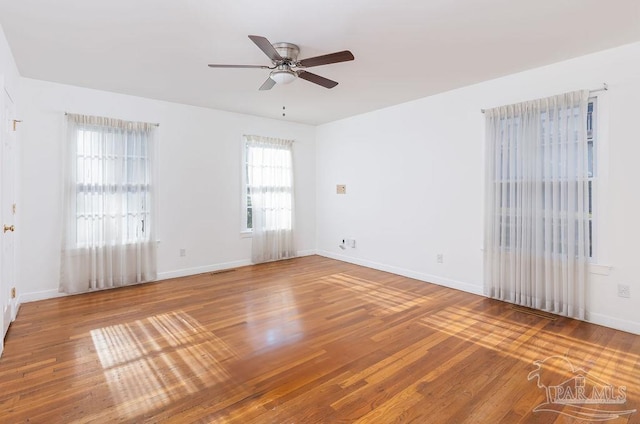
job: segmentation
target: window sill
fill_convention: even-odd
[[[245,230],[240,232],[240,237],[243,238],[252,238],[253,233],[252,230]]]

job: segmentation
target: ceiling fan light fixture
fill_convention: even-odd
[[[271,72],[270,77],[272,79],[278,84],[288,84],[292,82],[296,79],[296,73],[290,70],[275,70]]]

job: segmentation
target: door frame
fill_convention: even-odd
[[[2,336],[0,339],[0,355],[2,354],[4,346],[5,328],[4,306],[8,300],[9,294],[5,289],[5,281],[0,280],[0,309],[0,329],[2,329]],[[4,135],[4,110],[5,95],[2,91],[0,94],[0,165],[4,157],[3,149]],[[0,243],[0,279],[2,279],[4,274],[3,264],[4,260],[3,253],[4,249],[2,243]],[[4,76],[0,74],[0,86],[4,92],[5,91],[4,82]],[[0,202],[3,195],[2,190],[3,184],[1,172],[0,175]],[[5,220],[4,212],[0,207],[0,223]]]
[[[17,244],[14,229],[16,219],[17,173],[17,146],[15,132],[12,122],[15,118],[15,103],[4,84],[4,77],[0,74],[0,86],[2,90],[0,94],[0,162],[2,166],[0,173],[0,226],[2,239],[0,245],[0,326],[2,333],[0,340],[0,356],[4,347],[4,340],[10,324],[16,317],[19,303],[16,295],[12,296],[11,289],[16,287],[16,278],[17,274],[16,261]],[[9,184],[10,190],[4,191],[7,187],[5,179],[7,175],[5,171],[9,168]],[[10,232],[4,231],[5,224],[13,227]],[[6,247],[7,237],[11,237],[8,252]],[[11,162],[9,167],[4,166],[7,160]],[[9,143],[9,148],[5,149],[6,143]]]

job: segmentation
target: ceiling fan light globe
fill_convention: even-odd
[[[288,84],[294,81],[297,75],[293,71],[289,70],[275,70],[271,72],[270,77],[272,79],[278,84]]]

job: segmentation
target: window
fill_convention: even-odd
[[[76,246],[103,245],[114,236],[107,235],[110,228],[120,227],[118,238],[120,242],[125,243],[148,240],[150,217],[150,188],[148,147],[149,139],[147,132],[120,131],[116,128],[100,128],[89,125],[79,125],[76,130],[77,138],[76,163]]]
[[[243,200],[242,209],[242,232],[247,233],[252,232],[254,227],[254,205],[252,199],[252,192],[260,192],[261,198],[265,199],[266,220],[264,224],[267,229],[292,229],[292,205],[293,201],[292,184],[292,158],[290,144],[277,143],[278,140],[254,136],[243,136],[243,161],[242,196]]]
[[[596,99],[590,99],[588,91],[581,90],[540,99],[490,109],[485,113],[486,133],[486,149],[485,270],[485,293],[491,297],[554,313],[581,319],[585,317],[585,293],[588,276],[588,263],[593,252],[593,208],[595,191],[591,189],[595,177],[595,127]]]
[[[251,232],[252,242],[251,262],[258,263],[295,257],[293,219],[294,211],[293,186],[293,141],[250,135],[244,136],[243,145],[244,162],[243,176],[244,180],[242,190],[243,205],[242,228],[245,234]]]
[[[152,176],[155,125],[100,117],[68,114],[66,132],[66,152],[64,186],[64,220],[60,288],[62,292],[77,293],[151,281],[157,279],[157,261],[152,204],[154,188]]]
[[[536,176],[524,174],[528,172],[518,166],[521,162],[513,159],[526,153],[515,137],[509,142],[501,145],[499,163],[506,163],[505,167],[497,166],[495,180],[499,192],[503,198],[500,216],[499,235],[500,244],[504,249],[509,249],[514,229],[519,226],[521,220],[517,213],[511,213],[511,209],[521,197],[523,192],[531,189],[526,187]],[[568,178],[566,165],[563,161],[568,145],[553,153],[545,131],[562,131],[554,126],[559,117],[548,117],[546,112],[542,112],[540,116],[540,139],[544,141],[539,146],[539,157],[543,158],[539,171],[541,177],[540,182],[542,186],[539,199],[541,203],[541,210],[545,210],[545,204],[558,199],[553,199],[554,186],[562,184],[562,196],[568,196],[569,189],[565,185]],[[588,203],[588,227],[589,257],[593,257],[594,237],[594,227],[593,220],[595,199],[594,180],[596,176],[596,98],[590,98],[587,107],[587,120],[585,124],[587,129]],[[518,134],[522,123],[522,116],[502,119],[500,129],[505,138],[510,138],[505,134]],[[572,115],[560,119],[572,118],[577,119],[581,110],[577,107],[565,112]],[[567,246],[555,238],[554,251],[561,252],[566,250]],[[557,216],[551,218],[559,229],[560,224]],[[548,233],[542,232],[543,244]],[[574,138],[578,138],[577,131]]]
[[[242,185],[243,189],[242,198],[242,232],[251,234],[253,226],[252,212],[251,193],[251,189],[248,183],[249,165],[247,161],[249,156],[249,145],[246,135],[243,139],[243,166]]]

